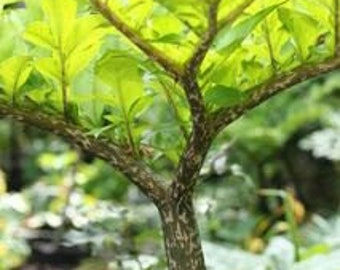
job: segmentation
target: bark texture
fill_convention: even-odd
[[[198,226],[196,220],[194,208],[191,196],[187,196],[179,202],[173,201],[168,202],[158,208],[161,217],[164,241],[168,267],[169,270],[206,270]]]

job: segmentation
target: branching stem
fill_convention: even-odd
[[[63,119],[57,118],[47,114],[36,111],[32,111],[23,107],[14,107],[0,103],[0,116],[6,116],[16,120],[36,127],[60,136],[68,140],[71,144],[79,147],[86,152],[92,153],[97,157],[106,161],[124,175],[142,191],[147,196],[158,205],[161,202],[165,195],[165,190],[159,183],[156,177],[144,163],[133,158],[127,150],[122,146],[116,143],[104,139],[96,138],[87,134],[87,132],[80,127],[67,122]]]
[[[182,75],[182,66],[177,63],[172,59],[166,56],[163,52],[159,50],[151,44],[144,40],[142,36],[122,20],[119,17],[113,10],[111,10],[107,3],[101,0],[90,0],[94,6],[111,24],[113,26],[123,35],[131,42],[143,52],[152,60],[160,65],[171,77],[177,81]]]
[[[276,76],[260,85],[246,91],[250,94],[246,102],[227,108],[220,109],[214,112],[212,116],[213,120],[212,127],[216,134],[231,123],[251,109],[262,103],[271,97],[284,90],[304,81],[340,68],[340,57],[336,57],[327,60],[322,63],[318,64],[306,65],[300,66],[289,72]]]

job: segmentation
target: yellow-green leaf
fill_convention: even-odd
[[[47,16],[47,17],[55,43],[59,44],[60,47],[65,47],[66,40],[69,36],[73,34],[73,27],[75,22],[77,9],[77,0],[64,0],[60,1],[56,0],[43,0],[42,5],[44,12]]]
[[[244,101],[245,97],[244,93],[234,88],[229,87],[222,85],[217,85],[207,90],[207,91],[204,97],[206,102],[206,103],[219,107],[227,107],[238,104],[239,103],[243,101]]]
[[[233,52],[245,39],[254,29],[257,25],[261,22],[272,12],[280,6],[280,5],[273,5],[260,11],[247,19],[246,19],[231,29],[229,25],[225,27],[217,37],[215,41],[215,49],[218,51],[223,51],[223,53],[227,55]]]
[[[4,90],[8,93],[12,93],[19,89],[27,80],[29,76],[32,69],[31,61],[30,57],[26,56],[14,56],[0,63],[0,79],[4,87]]]
[[[71,53],[75,50],[80,51],[92,46],[96,46],[100,42],[104,35],[108,33],[109,30],[102,27],[103,22],[103,18],[97,15],[89,15],[82,17],[78,18],[75,22],[73,33],[68,37],[65,49],[67,55]]]
[[[305,60],[309,56],[310,50],[309,51],[310,46],[315,45],[315,44],[320,33],[319,23],[313,18],[308,14],[296,10],[285,8],[279,8],[278,10],[279,18],[287,30],[291,35],[293,39],[301,60]]]
[[[117,55],[113,53],[109,53],[101,59],[97,66],[97,74],[101,80],[112,88],[112,95],[123,110],[127,113],[132,104],[141,96],[144,94],[142,80],[138,70],[138,62],[132,58],[125,56],[121,55]]]
[[[44,22],[37,21],[29,25],[26,30],[24,34],[24,38],[31,43],[44,48],[48,49],[52,49],[55,47],[55,43],[50,29],[48,25]]]
[[[50,57],[45,57],[47,58],[42,58],[36,61],[35,66],[40,73],[49,78],[58,81],[62,80],[61,79],[60,65],[57,60],[56,58]]]
[[[87,64],[88,65],[95,55],[99,47],[99,44],[95,44],[94,46],[89,46],[86,50],[76,51],[72,54],[69,57],[66,62],[66,68],[69,80],[70,79],[71,80],[81,71],[86,68]]]

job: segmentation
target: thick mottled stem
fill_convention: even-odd
[[[192,118],[193,130],[197,129],[201,129],[204,124],[206,121],[206,110],[202,94],[199,86],[196,80],[192,78],[191,79],[189,73],[187,77],[186,75],[182,80],[183,87],[186,95],[186,98],[189,104],[191,116]]]
[[[183,77],[181,77],[181,83],[185,92],[191,111],[193,127],[188,141],[178,166],[176,174],[176,179],[171,187],[171,195],[180,199],[193,189],[196,183],[197,176],[202,166],[204,159],[213,139],[211,131],[210,119],[207,114],[200,87],[197,81],[197,73],[214,39],[218,33],[225,25],[233,23],[241,15],[244,10],[252,4],[255,0],[250,1],[246,1],[237,7],[218,23],[217,16],[220,0],[213,0],[210,4],[208,16],[208,28],[198,44],[192,56],[187,63],[185,67],[185,72]]]
[[[196,222],[195,213],[191,196],[187,196],[179,205],[176,201],[170,201],[160,207],[159,212],[161,217],[164,241],[168,266],[168,270],[204,270],[206,269],[202,250],[198,227]]]
[[[174,198],[179,199],[195,187],[197,178],[199,174],[205,158],[211,144],[213,137],[211,136],[210,127],[206,126],[203,126],[199,134],[194,132],[192,132],[184,152],[179,163],[176,173],[176,180],[172,183],[171,188],[171,193]]]
[[[152,60],[157,63],[173,78],[177,81],[182,75],[182,66],[177,63],[172,59],[168,58],[165,53],[159,50],[144,40],[142,36],[138,34],[138,33],[122,20],[119,17],[115,12],[111,10],[107,4],[100,0],[91,0],[92,3],[97,10],[122,34],[143,52]]]
[[[207,115],[202,93],[197,81],[197,73],[215,37],[217,33],[217,13],[220,0],[213,0],[209,8],[208,19],[208,28],[195,49],[192,56],[187,63],[185,67],[185,74],[181,79],[181,83],[185,92],[189,105],[192,118],[192,130],[183,153],[176,172],[176,178],[172,185],[170,192],[174,198],[180,199],[195,186],[197,176],[203,163],[205,155],[210,145],[209,130],[207,126]]]
[[[57,118],[40,112],[8,106],[9,105],[0,104],[0,116],[7,116],[19,121],[53,133],[62,137],[69,141],[71,144],[76,145],[85,151],[93,154],[97,157],[106,161],[123,174],[132,182],[139,187],[141,191],[153,201],[157,203],[164,197],[165,191],[157,181],[153,175],[148,169],[146,165],[140,161],[133,159],[122,146],[115,143],[88,135],[82,128],[71,124],[62,119]]]
[[[218,8],[221,0],[213,0],[209,7],[208,17],[208,27],[206,31],[203,35],[196,47],[191,57],[187,62],[186,66],[187,72],[186,76],[190,76],[191,79],[196,79],[197,73],[216,36],[219,32],[223,28],[228,25],[231,24],[239,18],[246,8],[248,8],[256,0],[248,0],[241,4],[231,11],[228,15],[223,18],[218,22],[217,18],[218,14]]]
[[[212,141],[210,125],[209,124],[209,119],[205,111],[203,103],[203,99],[199,91],[199,87],[195,81],[190,81],[186,89],[188,93],[187,97],[191,105],[191,112],[193,124],[192,130],[182,155],[176,171],[176,176],[175,180],[172,184],[172,194],[179,199],[183,196],[195,186],[197,177],[203,164],[204,159]]]
[[[212,126],[215,134],[244,114],[247,111],[257,106],[278,93],[304,81],[340,68],[340,57],[327,60],[322,63],[318,64],[300,66],[284,74],[279,75],[268,81],[254,88],[247,91],[246,92],[250,93],[246,102],[232,107],[220,109],[212,114],[213,122]]]

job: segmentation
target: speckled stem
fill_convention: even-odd
[[[103,15],[111,24],[115,28],[123,35],[129,40],[147,56],[152,60],[157,63],[171,76],[177,81],[182,75],[182,66],[178,64],[172,59],[168,58],[164,53],[160,51],[149,43],[144,40],[142,36],[122,20],[119,17],[106,3],[108,1],[98,0],[90,0],[99,13]]]
[[[28,110],[28,109],[12,107],[8,105],[0,104],[0,116],[6,116],[29,125],[31,125],[62,137],[69,141],[73,145],[79,146],[82,150],[89,152],[106,161],[123,174],[132,182],[139,187],[141,191],[145,193],[153,202],[158,203],[165,197],[165,190],[160,185],[154,175],[149,170],[145,164],[140,161],[134,160],[124,148],[115,143],[88,135],[82,128],[71,124],[62,119],[57,118],[37,111]]]
[[[176,201],[169,200],[159,211],[162,222],[163,235],[167,260],[169,270],[206,270],[201,244],[201,243],[191,196],[187,196],[179,205]]]
[[[231,123],[243,115],[249,110],[253,108],[267,100],[271,97],[295,85],[312,78],[335,70],[340,68],[340,56],[335,58],[329,59],[320,64],[306,65],[298,67],[291,71],[277,76],[262,84],[246,91],[250,94],[246,102],[232,107],[221,109],[213,113],[212,117],[213,119],[212,128],[216,134]]]
[[[217,25],[217,14],[219,5],[222,0],[213,0],[209,8],[209,11],[207,16],[208,20],[208,28],[200,40],[194,51],[192,56],[189,60],[186,65],[187,72],[191,79],[195,79],[197,77],[197,73],[216,35],[218,30]]]
[[[242,14],[244,10],[252,4],[255,0],[247,1],[239,5],[220,21],[217,20],[220,0],[212,0],[210,4],[209,11],[207,15],[208,21],[208,27],[195,49],[192,56],[185,65],[184,76],[181,77],[181,83],[186,95],[190,108],[192,119],[192,131],[186,146],[181,157],[176,173],[176,179],[170,189],[171,196],[178,199],[190,193],[196,184],[197,177],[202,166],[204,159],[209,148],[216,133],[213,133],[210,116],[209,116],[205,107],[204,100],[202,96],[201,89],[197,81],[197,77],[199,69],[207,54],[217,34],[224,26],[233,23]]]

